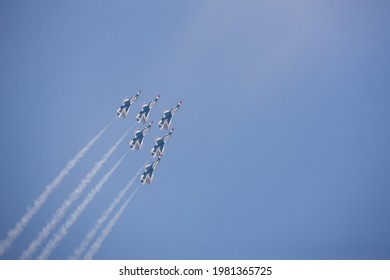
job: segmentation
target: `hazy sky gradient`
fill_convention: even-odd
[[[56,259],[67,259],[101,214],[149,157],[155,137],[165,134],[156,128],[163,111],[183,99],[183,105],[173,119],[175,130],[166,147],[166,152],[157,169],[153,183],[139,190],[94,258],[101,259],[390,259],[390,147],[390,32],[390,3],[386,1],[215,1],[9,1],[0,3],[0,124],[2,128],[1,146],[0,240],[14,226],[37,197],[72,157],[112,119],[124,96],[132,97],[140,88],[143,92],[125,120],[117,120],[65,179],[3,258],[16,259],[27,247],[55,210],[101,157],[133,123],[142,104],[161,94],[161,98],[150,114],[154,125],[147,135],[143,149],[129,154],[50,257]],[[123,142],[91,184],[95,184],[130,147]],[[82,201],[89,188],[71,210]]]

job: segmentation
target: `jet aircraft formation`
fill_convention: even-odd
[[[153,180],[155,169],[164,155],[165,145],[175,129],[172,128],[166,135],[156,139],[154,147],[150,150],[153,157],[158,157],[151,164],[145,165],[143,174],[140,179],[142,184],[150,184]],[[138,150],[142,148],[145,137],[153,124],[152,120],[147,126],[140,130],[135,130],[133,139],[129,143],[131,150]],[[136,117],[136,122],[145,124],[148,121],[151,110],[157,103],[161,95],[157,95],[152,101],[143,104],[140,111]],[[181,101],[171,109],[163,111],[163,116],[158,123],[160,130],[168,130],[171,125],[173,117],[180,107],[183,101]],[[125,97],[122,104],[117,110],[117,117],[127,118],[131,105],[140,97],[141,90],[139,90],[136,95],[130,98]]]
[[[35,257],[46,260],[74,225],[76,221],[109,179],[113,173],[129,152],[128,150],[105,175],[94,186],[69,216],[66,216],[72,205],[78,201],[83,192],[87,190],[88,186],[123,140],[129,135],[127,130],[104,154],[94,165],[77,186],[65,199],[48,220],[45,225],[22,253],[19,259],[32,259],[46,239],[51,238],[42,249],[41,253]],[[149,159],[131,179],[128,183],[119,193],[98,219],[71,256],[70,259],[79,259],[84,252],[84,258],[92,258],[129,202],[140,187],[153,181],[154,173],[164,154],[166,144],[173,132],[173,127],[168,133],[158,138],[151,150],[151,158],[155,158],[153,162],[148,165]],[[59,187],[65,178],[108,129],[117,118],[115,117],[102,129],[81,149],[67,163],[54,179],[44,189],[35,200],[32,207],[28,207],[25,213],[17,223],[7,233],[5,238],[0,240],[0,258],[4,255],[6,251],[10,249],[16,239],[23,233],[30,222],[46,202],[55,189]],[[154,121],[149,121],[151,109],[159,102],[160,94],[148,103],[144,103],[135,118],[138,124],[146,125],[143,129],[135,129],[133,138],[129,143],[129,149],[138,151],[143,147],[145,138],[152,127]],[[125,119],[129,116],[130,109],[134,106],[135,101],[141,96],[141,90],[130,98],[125,97],[122,104],[116,111],[117,117]],[[86,253],[85,252],[103,224],[110,216],[122,199],[139,176],[140,182],[109,222],[106,227],[95,240]],[[181,101],[170,110],[164,110],[162,118],[157,122],[161,130],[169,130],[173,117],[183,103]],[[66,221],[62,225],[58,224],[67,217]],[[58,227],[57,232],[52,232]]]

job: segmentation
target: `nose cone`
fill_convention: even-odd
[[[158,99],[160,98],[160,95],[159,95],[155,98]]]
[[[182,103],[182,102],[181,100],[178,104],[180,107]]]

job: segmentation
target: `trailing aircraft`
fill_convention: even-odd
[[[145,169],[140,179],[142,184],[149,184],[152,182],[154,174],[154,172],[162,157],[162,155],[160,156],[150,164],[145,166]]]
[[[149,103],[147,104],[144,103],[141,109],[141,110],[137,116],[137,122],[140,123],[141,121],[145,124],[149,116],[150,110],[154,107],[158,100],[160,96],[159,94],[156,98]]]
[[[134,150],[138,150],[142,147],[145,135],[149,130],[153,123],[153,120],[149,125],[144,128],[145,129],[135,131],[134,136],[134,137],[129,143],[131,149]]]
[[[138,98],[141,92],[141,90],[139,90],[136,95],[130,98],[125,97],[123,101],[123,105],[118,108],[117,111],[118,118],[121,117],[126,118],[128,114],[130,107]]]
[[[174,130],[174,128],[172,128],[167,134],[162,137],[157,139],[155,144],[151,151],[152,156],[155,157],[157,154],[157,157],[161,156],[164,152],[166,142],[167,142]]]

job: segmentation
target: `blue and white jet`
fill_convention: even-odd
[[[174,128],[172,128],[167,134],[162,137],[157,139],[155,144],[151,151],[152,156],[155,157],[155,156],[160,157],[164,152],[166,142],[167,142],[174,130]]]
[[[159,94],[156,98],[149,103],[147,104],[144,103],[141,109],[141,110],[137,116],[137,122],[140,123],[141,121],[145,124],[149,116],[150,111],[155,105],[160,97],[160,95]]]
[[[142,184],[149,184],[152,182],[154,174],[154,172],[162,157],[163,156],[160,156],[150,164],[146,166],[145,167],[144,171],[140,179]]]
[[[130,107],[138,98],[141,92],[141,90],[139,90],[136,95],[130,98],[125,97],[123,101],[123,105],[118,108],[117,112],[118,118],[121,117],[126,118],[128,114]]]
[[[180,101],[177,105],[170,110],[166,110],[163,112],[163,116],[161,120],[159,122],[159,127],[161,130],[163,129],[167,130],[169,127],[171,123],[173,115],[175,114],[181,105],[182,103],[182,101]]]
[[[149,125],[144,128],[145,129],[135,131],[134,136],[134,137],[129,143],[131,149],[134,150],[138,150],[142,147],[145,135],[149,130],[153,123],[153,120]]]

